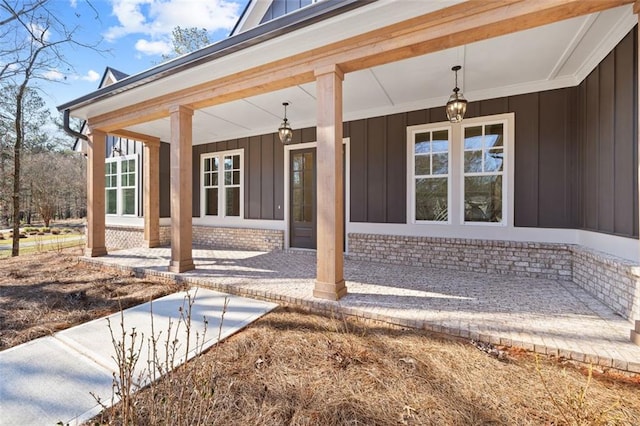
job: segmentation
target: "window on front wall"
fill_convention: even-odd
[[[502,114],[494,116],[468,119],[459,124],[435,123],[409,127],[407,131],[408,169],[407,185],[408,189],[407,206],[409,223],[453,224],[494,224],[507,225],[506,214],[512,207],[513,200],[508,199],[507,189],[512,187],[513,171],[506,166],[510,163],[507,155],[512,152],[514,114]]]
[[[502,208],[503,202],[504,139],[504,127],[501,123],[464,127],[464,222],[482,222],[501,223],[503,216]]]
[[[415,196],[414,209],[414,216],[416,221],[426,221],[447,222],[449,218],[449,133],[448,128],[430,131],[416,131],[413,136],[413,152],[414,192]]]
[[[202,192],[203,216],[230,217],[242,217],[243,213],[242,190],[243,169],[242,164],[242,151],[234,151],[232,152],[227,152],[204,155],[202,159],[202,168],[203,172],[202,183],[203,187]]]
[[[105,169],[105,208],[106,214],[115,215],[137,215],[137,156],[120,157],[110,158],[106,160]]]

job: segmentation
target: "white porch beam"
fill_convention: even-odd
[[[337,65],[320,68],[315,72],[317,85],[317,235],[317,276],[313,296],[336,301],[347,294],[347,289],[344,282],[343,253],[344,230],[343,189],[342,126],[342,85],[344,74]]]

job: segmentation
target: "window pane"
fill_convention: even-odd
[[[121,164],[121,172],[123,173],[127,173],[128,171],[128,163],[127,161],[123,161]]]
[[[238,171],[234,171],[233,174],[233,180],[232,184],[235,185],[239,185],[240,183],[240,172]]]
[[[106,213],[109,214],[117,214],[117,190],[113,189],[110,189],[106,190],[106,198],[105,202],[106,206]]]
[[[465,150],[474,149],[482,149],[482,126],[477,126],[475,127],[469,127],[465,128],[465,137],[464,148]]]
[[[227,185],[231,185],[232,183],[232,173],[234,172],[229,171],[225,171],[224,174],[224,184]]]
[[[207,172],[211,171],[211,159],[207,158],[204,161],[204,171]]]
[[[210,173],[205,173],[204,178],[204,186],[207,187],[211,185],[211,177]]]
[[[485,152],[485,164],[484,171],[491,172],[496,172],[503,171],[503,149],[493,149]]]
[[[122,203],[123,209],[122,214],[131,214],[129,215],[135,214],[135,189],[131,188],[132,189],[122,189]]]
[[[218,157],[214,157],[213,159],[212,157],[212,170],[214,171],[218,171],[219,169],[219,159]]]
[[[492,147],[499,147],[503,146],[503,123],[495,124],[485,126],[485,147],[489,148]]]
[[[425,133],[419,133],[415,134],[415,138],[414,151],[416,153],[430,153],[430,143],[431,135],[429,131]]]
[[[121,186],[129,186],[128,181],[128,176],[129,175],[125,174],[121,176]]]
[[[233,165],[232,158],[231,156],[225,156],[224,159],[224,169],[227,170],[231,170]]]
[[[448,130],[442,130],[433,133],[433,137],[432,152],[448,152]]]
[[[234,187],[225,189],[226,203],[226,207],[225,216],[240,216],[240,187]]]
[[[212,175],[212,181],[211,185],[214,186],[218,186],[218,172],[213,172]]]
[[[214,215],[214,216],[218,215],[218,188],[209,188],[205,190],[205,215]]]
[[[474,176],[472,177],[465,177],[464,181],[465,203],[465,221],[472,222],[502,222],[502,176]]]
[[[448,174],[448,153],[439,153],[437,154],[433,154],[433,167],[432,174],[437,175]]]
[[[419,155],[415,157],[415,175],[430,175],[430,155]]]
[[[240,169],[240,156],[238,155],[234,155],[233,158],[233,168],[237,170],[238,169]]]
[[[299,171],[303,169],[303,160],[302,156],[296,155],[293,158],[293,170],[295,171]]]
[[[482,172],[482,153],[481,149],[476,151],[468,151],[464,152],[464,173],[475,173]]]
[[[416,184],[415,188],[416,194],[416,209],[415,214],[416,220],[443,221],[448,221],[448,182],[447,178],[432,178],[430,179],[416,179]]]

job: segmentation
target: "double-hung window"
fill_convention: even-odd
[[[243,160],[242,151],[230,151],[226,152],[206,154],[202,156],[202,215],[218,217],[243,217]]]
[[[113,215],[137,215],[138,173],[138,164],[137,156],[130,156],[110,158],[106,160],[105,169],[105,208],[106,214]]]
[[[464,222],[473,222],[502,223],[503,219],[503,185],[504,163],[504,123],[494,123],[495,124],[473,125],[464,127]]]
[[[413,132],[413,152],[412,159],[414,199],[413,210],[415,221],[449,222],[449,189],[450,183],[449,176],[450,142],[449,138],[450,133],[449,129],[422,130]]]
[[[461,124],[435,123],[408,127],[407,132],[408,171],[407,182],[408,193],[407,216],[408,223],[442,224],[461,225],[466,224],[507,225],[511,223],[509,211],[513,209],[513,164],[509,157],[513,151],[514,113],[466,119]]]

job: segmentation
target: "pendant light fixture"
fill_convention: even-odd
[[[461,65],[457,65],[451,68],[455,73],[455,86],[453,90],[453,93],[450,97],[446,105],[446,110],[447,116],[450,122],[454,123],[458,123],[462,121],[464,117],[466,110],[468,101],[466,100],[458,87],[457,72],[461,69]]]
[[[288,121],[286,111],[287,113],[287,106],[290,104],[287,102],[283,102],[284,110],[284,117],[283,121],[278,129],[279,138],[284,145],[287,145],[291,143],[293,133],[290,125]]]

